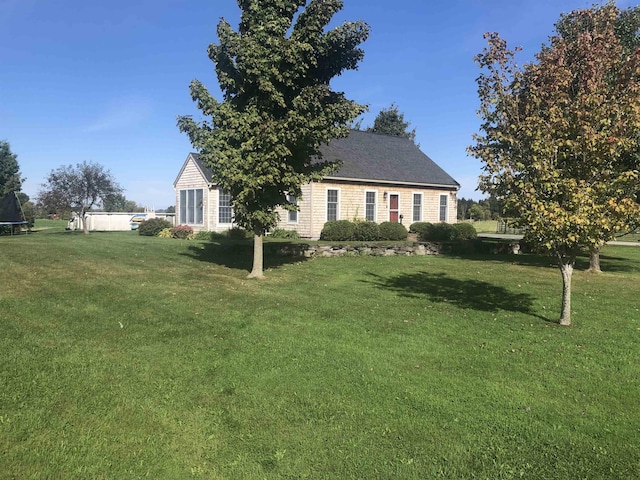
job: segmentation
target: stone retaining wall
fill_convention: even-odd
[[[304,257],[308,258],[317,257],[364,256],[415,256],[436,255],[446,252],[451,252],[451,245],[445,245],[437,243],[416,242],[403,244],[335,244],[331,245],[321,244],[271,244],[270,248],[274,249],[277,255],[292,257]],[[482,241],[473,241],[462,245],[469,251],[474,251],[497,254],[518,254],[521,250],[519,242],[513,242],[492,244],[482,248]]]
[[[373,245],[364,244],[350,245],[324,245],[290,244],[279,246],[277,253],[283,256],[316,257],[364,256],[413,256],[436,255],[441,253],[442,249],[441,245],[428,243],[413,243],[415,244],[395,245],[381,245],[377,244]]]

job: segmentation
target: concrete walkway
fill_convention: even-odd
[[[518,240],[522,238],[522,235],[504,234],[480,233],[478,233],[478,237],[491,238],[509,239]],[[627,246],[640,247],[640,241],[630,242],[632,241],[612,241],[607,243],[607,245],[614,245]]]

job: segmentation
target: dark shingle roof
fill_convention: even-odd
[[[327,176],[331,178],[339,178],[354,179],[454,187],[459,187],[458,183],[415,145],[411,139],[362,131],[352,130],[346,138],[334,139],[330,144],[321,147],[323,160],[334,161],[341,160],[344,164],[338,171]]]
[[[204,164],[200,158],[198,153],[193,153],[193,151],[190,155],[192,156],[196,164],[201,171],[205,179],[209,184],[213,183],[212,176],[212,172],[210,168],[204,165]]]
[[[459,184],[414,144],[410,139],[362,131],[352,130],[346,138],[333,139],[328,145],[324,145],[320,148],[325,161],[343,161],[342,168],[326,177],[333,179],[341,179],[434,186],[440,186],[458,188]],[[207,182],[212,183],[211,170],[203,164],[197,153],[190,153],[194,160],[202,172]]]

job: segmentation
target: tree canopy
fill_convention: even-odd
[[[415,137],[416,133],[415,129],[410,131],[408,130],[410,123],[404,120],[404,114],[400,112],[397,105],[393,104],[389,108],[381,110],[375,118],[373,126],[367,128],[368,132],[378,133],[408,138],[415,142]]]
[[[17,155],[12,152],[9,143],[5,141],[0,141],[0,198],[10,192],[20,192],[22,184],[24,180],[21,175],[17,159]]]
[[[125,195],[120,193],[115,195],[107,196],[103,202],[102,207],[105,212],[144,212],[144,207],[138,205],[135,201],[126,199]]]
[[[277,207],[297,209],[287,196],[301,197],[301,185],[321,178],[337,166],[321,160],[320,145],[348,134],[348,124],[364,111],[365,107],[347,99],[343,93],[331,91],[330,80],[347,69],[357,69],[358,62],[363,58],[363,51],[358,47],[368,36],[369,26],[362,21],[346,22],[328,31],[327,27],[333,16],[344,6],[341,0],[264,0],[258,1],[238,0],[242,13],[237,32],[222,18],[217,27],[218,44],[211,44],[208,49],[209,58],[213,62],[223,97],[221,101],[215,99],[201,82],[193,80],[190,85],[191,96],[207,120],[198,123],[189,116],[177,117],[180,130],[187,133],[193,146],[199,151],[201,160],[211,168],[214,181],[222,190],[231,194],[235,223],[255,233],[254,266],[250,276],[262,277],[262,235],[278,223]]]
[[[109,171],[99,164],[85,162],[75,165],[62,166],[50,172],[38,196],[38,201],[42,208],[51,212],[70,211],[76,213],[82,222],[84,233],[88,235],[88,226],[84,215],[95,206],[98,206],[121,194],[122,190]]]
[[[560,324],[570,324],[571,276],[576,256],[581,251],[598,249],[616,233],[629,227],[629,220],[640,215],[638,196],[639,173],[636,161],[640,137],[640,51],[626,47],[616,32],[624,15],[612,2],[603,6],[577,10],[562,17],[556,27],[556,33],[535,57],[535,61],[519,68],[514,61],[515,53],[497,33],[487,34],[488,47],[475,58],[482,70],[478,83],[482,135],[474,135],[475,144],[468,150],[484,163],[479,188],[504,202],[505,213],[514,219],[516,226],[526,227],[525,239],[539,249],[557,256],[563,279],[563,298]]]

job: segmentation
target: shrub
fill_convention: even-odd
[[[192,237],[192,239],[196,240],[205,241],[211,241],[216,235],[219,237],[223,237],[223,235],[218,233],[204,230],[200,230],[200,231],[194,233]]]
[[[374,222],[368,221],[362,221],[355,224],[354,238],[355,240],[364,241],[375,241],[380,239],[380,229],[378,224]]]
[[[444,223],[420,225],[417,228],[421,242],[422,241],[446,242],[477,239],[477,233],[472,224],[464,222],[465,223],[450,224]]]
[[[193,232],[193,227],[186,225],[179,225],[172,228],[171,233],[173,238],[182,239],[188,239],[192,238]]]
[[[465,223],[458,223],[453,225],[456,232],[456,240],[471,240],[477,238],[477,233],[473,225],[469,223],[463,222]]]
[[[422,239],[428,237],[430,229],[432,228],[433,224],[428,222],[416,222],[410,225],[409,232],[418,234],[418,238]]]
[[[280,228],[277,228],[270,232],[270,237],[274,238],[293,239],[298,239],[300,238],[298,232],[295,230],[288,230]]]
[[[426,224],[430,222],[415,222],[411,224],[409,228],[409,233],[419,233],[419,231],[425,223]]]
[[[240,227],[233,227],[227,231],[227,234],[228,238],[237,240],[250,238],[252,237],[252,233]]]
[[[447,242],[455,240],[457,236],[457,232],[453,225],[445,223],[439,223],[435,224],[432,224],[422,232],[420,234],[420,240],[424,241]]]
[[[356,226],[354,223],[347,220],[339,220],[335,221],[329,221],[325,223],[321,232],[320,237],[321,240],[334,241],[346,241],[353,240]]]
[[[150,218],[152,219],[145,220],[140,223],[137,230],[140,235],[151,236],[157,236],[159,232],[166,228],[171,228],[174,226],[169,222],[162,218]]]
[[[406,240],[408,233],[407,229],[401,224],[396,222],[384,222],[379,225],[380,235],[380,240]]]
[[[36,206],[30,201],[26,201],[22,206],[22,208],[27,225],[28,230],[30,230],[34,227],[36,215]]]
[[[172,229],[168,228],[165,228],[159,232],[157,236],[161,238],[171,238],[173,237],[172,233]]]

